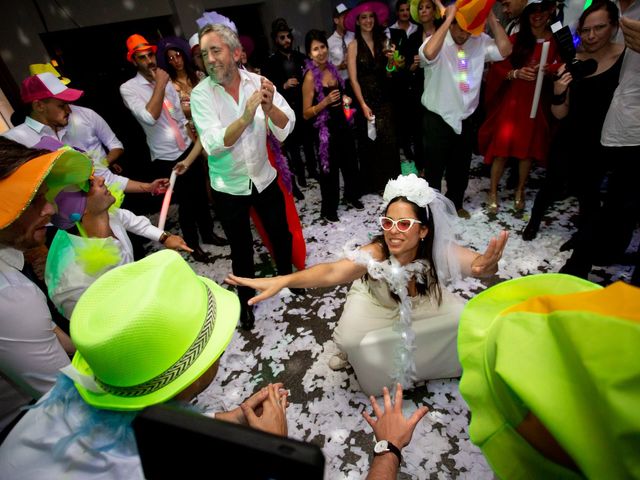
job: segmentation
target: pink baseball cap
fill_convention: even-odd
[[[73,102],[77,100],[85,93],[81,90],[66,87],[56,76],[48,72],[27,77],[22,83],[21,88],[21,98],[23,102],[27,104],[39,100],[53,98],[68,102]]]

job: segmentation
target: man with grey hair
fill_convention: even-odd
[[[255,274],[253,256],[253,239],[250,226],[249,210],[252,206],[259,216],[272,244],[278,274],[291,273],[292,238],[287,223],[284,198],[276,180],[277,172],[268,160],[267,145],[269,132],[282,143],[294,128],[295,118],[294,112],[268,79],[237,67],[243,49],[236,33],[225,25],[205,25],[200,32],[200,44],[205,66],[209,76],[194,88],[191,95],[191,110],[203,147],[207,152],[210,178],[217,215],[230,242],[233,274],[252,278]],[[252,329],[254,322],[252,307],[246,302],[255,295],[251,289],[242,286],[238,292],[242,304],[241,324],[244,329]]]

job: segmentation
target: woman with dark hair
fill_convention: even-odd
[[[344,24],[348,31],[355,31],[355,40],[348,45],[347,62],[349,77],[354,94],[363,115],[358,117],[359,129],[359,156],[361,160],[360,171],[365,177],[362,182],[368,192],[381,192],[387,181],[400,173],[400,159],[393,118],[392,99],[391,71],[388,67],[394,52],[394,46],[385,35],[382,25],[386,23],[389,13],[388,7],[381,2],[371,1],[361,3],[346,14]]]
[[[226,282],[251,287],[262,292],[248,302],[253,304],[275,295],[283,288],[306,288],[327,287],[353,282],[333,338],[342,351],[330,359],[329,366],[336,370],[352,364],[363,391],[377,395],[383,385],[389,386],[398,381],[407,387],[414,381],[458,376],[460,372],[456,347],[457,323],[464,303],[446,288],[462,274],[482,277],[494,274],[508,237],[506,232],[491,240],[485,254],[480,254],[455,244],[452,225],[457,221],[456,210],[451,202],[427,184],[425,180],[411,174],[388,182],[383,195],[384,216],[378,219],[383,232],[367,245],[349,252],[339,261],[319,264],[293,274],[269,278],[249,279],[229,275]]]
[[[510,58],[492,65],[489,75],[485,95],[487,107],[487,117],[479,132],[479,149],[485,157],[485,164],[491,164],[491,183],[488,201],[488,209],[490,213],[496,213],[498,209],[498,188],[508,157],[517,158],[519,162],[519,180],[515,194],[514,207],[515,211],[523,211],[525,204],[525,186],[533,160],[545,164],[551,135],[548,120],[550,85],[545,85],[542,94],[535,117],[531,119],[530,114],[542,50],[542,44],[546,41],[550,42],[546,72],[550,73],[556,69],[558,65],[557,49],[549,26],[554,5],[550,0],[529,0],[520,18],[520,29],[518,33],[509,37],[513,44],[513,50]]]
[[[187,131],[192,141],[196,142],[198,135],[192,118],[190,102],[191,91],[206,75],[197,69],[192,62],[191,50],[187,41],[178,37],[165,37],[158,42],[157,62],[159,67],[167,71],[180,98],[180,106],[187,120]],[[209,205],[213,204],[211,188],[206,170],[206,153],[203,148],[201,157],[192,164],[190,168],[203,177],[206,187]],[[210,235],[206,233],[203,237],[204,243],[219,246],[228,245],[228,241],[212,231]]]
[[[191,51],[187,42],[179,37],[166,37],[158,43],[158,53],[157,57],[159,67],[165,69],[169,75],[174,86],[180,97],[181,107],[188,121],[188,131],[193,141],[197,135],[191,114],[190,101],[191,91],[206,75],[195,68],[192,62]]]
[[[600,204],[599,190],[609,164],[606,160],[608,151],[600,144],[601,130],[618,81],[623,58],[624,44],[612,41],[619,26],[619,10],[611,0],[596,0],[579,16],[577,32],[580,37],[582,48],[576,55],[577,59],[583,61],[591,59],[597,61],[597,70],[589,76],[579,79],[573,79],[570,72],[564,67],[560,67],[554,86],[551,111],[555,118],[563,120],[561,141],[568,147],[556,161],[565,163],[567,168],[554,168],[550,165],[545,182],[538,194],[531,213],[531,218],[522,235],[524,240],[531,240],[536,237],[544,214],[553,201],[553,195],[559,189],[566,172],[577,196],[579,204],[578,235],[561,247],[561,251],[573,249],[581,234],[592,228],[593,217]]]
[[[324,32],[317,30],[310,30],[305,37],[305,47],[309,58],[306,62],[302,88],[303,102],[303,115],[305,120],[314,120],[313,124],[318,133],[317,150],[320,163],[321,217],[330,222],[338,222],[337,210],[340,196],[339,185],[339,171],[342,171],[344,182],[344,197],[348,205],[360,210],[364,208],[359,199],[358,172],[355,144],[350,127],[350,119],[346,118],[350,110],[351,98],[344,94],[344,82],[336,68],[329,60],[328,43]]]

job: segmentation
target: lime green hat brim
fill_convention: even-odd
[[[413,21],[419,25],[422,23],[420,21],[418,8],[421,0],[410,0],[409,7],[410,5],[410,14]],[[434,1],[433,3],[434,7],[434,17],[436,20],[441,18],[440,13]]]
[[[137,410],[169,400],[185,389],[206,372],[222,354],[230,342],[234,333],[240,313],[240,306],[238,298],[233,292],[225,289],[206,277],[198,277],[204,286],[208,287],[214,296],[216,304],[216,313],[214,329],[208,343],[200,355],[194,362],[183,374],[161,389],[148,395],[133,397],[126,397],[114,395],[110,393],[96,393],[85,388],[76,381],[75,386],[84,400],[89,404],[97,408],[113,410]],[[93,372],[91,368],[78,351],[72,361],[73,366],[82,374],[93,377]]]
[[[561,274],[543,274],[524,277],[501,283],[479,294],[468,302],[461,316],[458,335],[458,350],[463,372],[460,384],[460,391],[470,408],[472,414],[469,430],[471,440],[481,448],[498,478],[582,478],[572,472],[549,461],[528,444],[515,430],[529,410],[500,378],[495,370],[497,348],[496,341],[500,333],[501,322],[497,321],[504,310],[536,296],[545,295],[560,295],[598,290],[600,286],[579,278]]]
[[[89,187],[89,178],[93,169],[93,164],[91,159],[83,153],[77,151],[71,148],[63,148],[58,150],[59,155],[46,179],[46,182],[49,189],[46,195],[48,200],[53,201],[60,191],[74,189],[88,191]]]

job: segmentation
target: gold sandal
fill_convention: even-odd
[[[496,214],[498,210],[498,205],[497,194],[488,193],[487,209],[490,214]]]
[[[525,205],[524,192],[517,192],[515,196],[514,203],[514,209],[517,211],[521,211],[525,209]]]

